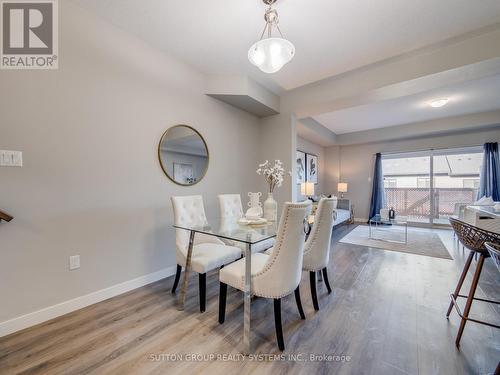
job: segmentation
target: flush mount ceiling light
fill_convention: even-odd
[[[438,99],[432,100],[429,104],[431,107],[436,108],[442,107],[448,103],[449,102],[449,98],[440,98]]]
[[[248,57],[251,63],[256,66],[262,71],[266,73],[274,73],[280,70],[286,64],[291,61],[295,53],[295,46],[289,41],[284,39],[278,24],[278,14],[276,10],[272,9],[272,6],[277,0],[262,0],[268,7],[265,13],[264,17],[266,24],[262,33],[260,40],[252,45],[248,52]],[[279,33],[280,37],[272,37],[273,29],[277,29]]]

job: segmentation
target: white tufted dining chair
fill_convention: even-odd
[[[218,194],[221,222],[221,229],[225,226],[231,227],[235,225],[239,219],[243,217],[243,209],[240,194]],[[252,245],[252,253],[264,251],[270,248],[274,245],[274,237],[263,241],[256,244]],[[236,246],[243,250],[246,250],[246,244],[239,242],[225,240],[226,243],[230,245]]]
[[[329,260],[332,230],[336,214],[334,209],[335,203],[335,198],[323,198],[319,202],[314,221],[313,226],[304,247],[304,256],[302,270],[309,271],[311,294],[315,311],[319,310],[316,287],[316,275],[317,271],[322,271],[323,275],[323,279],[330,295],[331,289],[328,278],[327,268]]]
[[[243,217],[243,210],[241,198],[240,194],[218,194],[219,203],[221,218],[234,218],[238,219]]]
[[[206,304],[206,273],[210,271],[235,261],[241,257],[241,249],[233,246],[226,245],[216,237],[200,233],[195,233],[191,261],[191,269],[199,274],[199,285],[200,311],[204,313]],[[192,224],[197,225],[207,225],[207,221],[204,208],[202,196],[197,195],[195,196],[177,196],[171,197],[174,215],[174,220],[175,224],[180,225]],[[181,229],[176,229],[176,252],[177,268],[172,293],[175,293],[179,280],[182,269],[186,264],[187,253],[189,244],[189,231]]]
[[[253,254],[251,260],[251,289],[253,295],[261,297],[274,299],[274,310],[276,333],[279,349],[284,351],[284,345],[281,321],[281,298],[294,292],[301,319],[306,319],[301,304],[299,286],[301,276],[305,235],[304,228],[306,218],[311,210],[311,202],[295,203],[287,202],[284,206],[278,228],[274,250],[271,255],[260,253]],[[227,285],[243,291],[245,274],[245,258],[227,266],[220,271],[219,320],[220,325],[224,322],[227,290]]]

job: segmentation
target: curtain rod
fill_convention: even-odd
[[[456,149],[466,148],[483,147],[483,143],[478,145],[466,145],[462,146],[446,147],[439,147],[431,148],[407,150],[403,151],[379,152],[382,155],[400,154],[416,152],[433,151],[439,150]],[[376,156],[377,153],[372,154]]]

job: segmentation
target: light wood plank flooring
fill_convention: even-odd
[[[454,311],[449,322],[445,317],[450,293],[457,282],[466,254],[454,247],[451,231],[439,231],[454,260],[446,260],[337,243],[354,225],[335,228],[329,274],[334,293],[328,295],[322,281],[318,288],[320,312],[313,312],[307,274],[303,274],[301,288],[302,298],[307,320],[301,321],[292,295],[283,301],[283,325],[286,349],[283,355],[299,355],[293,360],[273,360],[269,357],[238,359],[243,327],[243,301],[241,292],[229,289],[226,322],[222,325],[217,324],[218,302],[218,282],[216,272],[207,276],[207,312],[200,314],[198,309],[197,276],[192,274],[185,312],[177,311],[175,297],[170,294],[173,277],[158,282],[0,339],[0,374],[221,374],[385,374],[485,374],[493,372],[500,358],[500,331],[470,323],[466,327],[460,351],[453,345],[459,321]],[[259,298],[252,302],[252,338],[255,354],[280,356],[275,339],[272,301]],[[481,276],[479,295],[498,299],[499,274],[489,258]],[[500,311],[477,302],[471,311],[484,319],[500,322]],[[234,355],[226,360],[182,361],[167,356],[219,354]],[[350,361],[310,361],[310,354],[330,354],[350,356]],[[465,285],[468,291],[472,275],[469,274]]]

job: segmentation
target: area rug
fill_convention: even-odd
[[[430,231],[419,229],[408,228],[408,243],[404,244],[382,241],[378,239],[369,239],[369,227],[366,225],[359,225],[346,235],[339,242],[387,250],[433,257],[445,259],[453,259],[449,253],[438,235]],[[376,238],[395,240],[399,241],[404,240],[404,227],[396,226],[384,226],[373,233]]]

